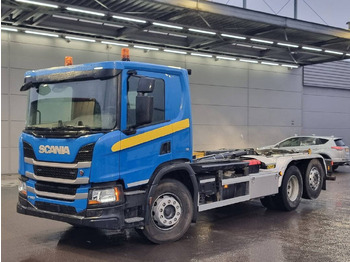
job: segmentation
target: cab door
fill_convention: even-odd
[[[165,101],[166,94],[165,75],[160,73],[133,70],[124,72],[123,73],[123,88],[122,97],[121,137],[120,160],[120,177],[124,180],[126,188],[146,184],[157,166],[164,162],[172,160],[171,143],[172,145],[172,133],[167,134],[166,126],[169,125],[169,119],[166,119],[166,107],[167,101]],[[136,101],[137,93],[140,77],[146,77],[155,79],[154,84],[153,91],[144,95],[153,97],[153,115],[151,123],[139,126],[136,126]]]

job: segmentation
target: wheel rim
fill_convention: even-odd
[[[290,201],[294,201],[298,198],[299,190],[299,182],[296,176],[291,176],[288,181],[287,186],[287,194]]]
[[[182,213],[182,210],[180,202],[174,194],[166,193],[159,196],[154,202],[152,208],[152,215],[153,221],[158,228],[162,230],[169,230],[173,228],[179,221]]]
[[[315,167],[314,167],[310,170],[309,179],[309,184],[311,189],[313,190],[317,190],[320,184],[321,180],[321,176],[319,170]]]

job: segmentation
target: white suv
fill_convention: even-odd
[[[257,149],[257,151],[273,149],[286,150],[296,152],[305,151],[311,148],[312,153],[316,153],[322,155],[326,159],[331,159],[333,162],[333,170],[337,169],[339,165],[350,164],[349,146],[348,148],[343,141],[342,138],[330,136],[295,136],[286,139],[274,145],[262,147]]]

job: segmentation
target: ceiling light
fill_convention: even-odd
[[[78,12],[82,13],[95,15],[100,16],[105,16],[105,14],[103,13],[91,11],[80,9],[73,8],[67,7],[66,9],[69,11]]]
[[[111,42],[105,41],[101,41],[102,44],[113,45],[118,46],[122,46],[126,47],[129,45],[127,44],[121,43]]]
[[[233,61],[238,60],[236,58],[226,57],[220,56],[216,56],[217,59],[224,60],[228,60]]]
[[[252,48],[257,49],[263,50],[267,50],[267,48],[263,47],[256,46],[252,46]]]
[[[350,56],[350,53],[347,53],[346,56]]]
[[[179,54],[187,54],[187,52],[183,51],[172,50],[168,49],[164,49],[164,52],[174,53]]]
[[[174,33],[169,33],[170,36],[178,37],[182,38],[186,38],[188,37],[184,35],[172,34]]]
[[[246,39],[246,37],[234,35],[225,34],[221,34],[221,36],[226,37],[237,39],[241,39],[242,40]]]
[[[80,41],[91,42],[96,42],[96,41],[92,39],[82,38],[78,37],[66,36],[65,38],[67,39]]]
[[[43,3],[29,0],[16,0],[16,2],[19,2],[24,3],[37,5],[42,6],[54,8],[58,8],[58,6],[56,5]]]
[[[168,35],[168,33],[164,32],[157,31],[151,30],[142,30],[145,32],[151,33],[164,35]]]
[[[240,59],[238,60],[242,62],[253,63],[258,63],[258,61],[254,60]]]
[[[211,58],[213,56],[208,54],[195,53],[191,53],[192,56],[196,56],[205,57]]]
[[[278,66],[280,64],[269,62],[261,62],[261,64],[274,66]]]
[[[147,23],[147,21],[138,19],[131,18],[120,16],[113,15],[112,17],[116,19],[128,21],[140,23]]]
[[[78,19],[70,17],[63,16],[57,15],[53,15],[54,18],[66,19],[67,20],[78,21]]]
[[[319,52],[323,50],[319,48],[317,48],[309,47],[303,46],[302,49],[314,51],[318,51]]]
[[[153,25],[164,27],[177,29],[181,29],[180,30],[184,28],[180,26],[177,26],[166,24],[155,22],[153,22]]]
[[[277,43],[277,45],[289,47],[296,48],[300,47],[299,46],[294,44],[282,43]]]
[[[194,32],[206,34],[215,35],[217,34],[214,32],[202,30],[189,28],[189,31]]]
[[[252,46],[251,45],[243,44],[232,44],[234,45],[242,47],[252,48]]]
[[[80,22],[90,23],[93,24],[102,25],[102,22],[92,21],[91,20],[79,19]]]
[[[1,27],[1,30],[9,31],[14,32],[18,32],[18,30],[14,28],[11,28]]]
[[[252,38],[249,40],[256,42],[269,44],[273,44],[273,41],[264,40],[260,39]]]
[[[160,49],[151,47],[136,45],[134,45],[134,48],[142,49],[151,50],[157,51]]]
[[[55,37],[59,37],[59,35],[55,34],[46,33],[33,31],[27,30],[26,29],[25,33],[39,35],[44,36]]]
[[[123,28],[124,26],[113,24],[107,23],[103,23],[104,26],[107,26],[119,28]]]
[[[280,66],[284,67],[293,68],[298,68],[298,66],[292,65],[283,64]]]
[[[329,50],[325,50],[326,53],[334,54],[343,55],[343,53],[341,52],[333,51]]]

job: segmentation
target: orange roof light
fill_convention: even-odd
[[[73,58],[70,56],[66,56],[65,59],[65,66],[68,66],[73,65]]]
[[[123,61],[130,61],[129,48],[122,48],[121,53],[122,62]]]

